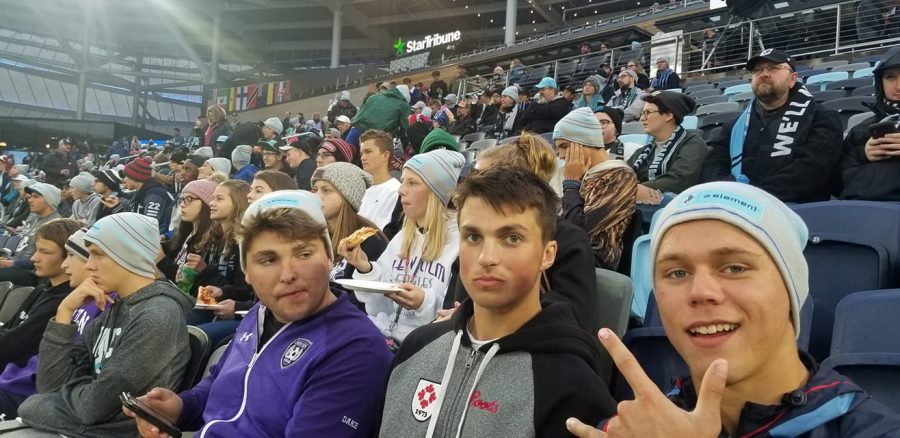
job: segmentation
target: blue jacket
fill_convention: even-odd
[[[784,396],[780,405],[762,405],[748,402],[743,408],[735,435],[730,435],[723,431],[720,437],[793,437],[816,438],[849,437],[900,437],[900,415],[873,399],[848,378],[829,368],[819,367],[813,358],[806,353],[800,352],[800,358],[811,374],[805,386]],[[693,410],[697,401],[697,396],[690,378],[676,379],[674,387],[667,396],[673,403],[686,410]]]
[[[244,436],[265,437],[298,436],[321,437],[367,437],[374,434],[381,415],[380,409],[392,358],[383,337],[367,317],[350,302],[346,294],[337,291],[337,300],[325,309],[307,319],[286,324],[260,348],[259,341],[267,312],[261,302],[254,306],[240,324],[233,340],[220,361],[206,378],[193,388],[180,394],[184,404],[179,424],[185,430],[203,429],[195,436],[199,438]]]
[[[233,177],[233,179],[246,181],[248,184],[252,183],[254,176],[260,169],[256,165],[252,164],[247,164],[240,169]]]

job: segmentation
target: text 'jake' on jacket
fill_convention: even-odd
[[[349,301],[346,294],[337,291],[337,299],[327,307],[306,319],[285,324],[264,344],[259,343],[267,319],[275,317],[260,303],[253,307],[237,329],[234,337],[219,363],[213,367],[210,374],[193,388],[180,394],[184,406],[178,425],[185,430],[201,430],[195,436],[199,438],[240,437],[367,437],[372,435],[378,421],[380,403],[391,360],[391,356],[383,337],[362,312]]]
[[[719,134],[710,138],[711,152],[704,165],[704,181],[729,180],[741,180],[734,175],[737,163],[750,184],[765,190],[784,202],[811,202],[828,200],[837,183],[842,141],[841,122],[837,113],[816,103],[810,92],[801,84],[797,82],[790,91],[787,102],[781,107],[773,111],[766,111],[754,98],[741,116],[735,122],[724,125]]]
[[[424,326],[412,332],[406,339],[398,352],[388,385],[380,433],[380,437],[570,437],[565,425],[566,418],[575,417],[588,424],[596,424],[615,410],[615,404],[600,373],[601,348],[597,340],[578,328],[571,306],[565,303],[542,302],[542,311],[514,333],[481,346],[480,350],[473,350],[466,326],[473,313],[473,302],[467,299],[450,320]]]

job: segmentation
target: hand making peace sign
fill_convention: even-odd
[[[634,400],[624,401],[618,404],[618,415],[609,421],[606,432],[600,431],[573,418],[568,419],[566,424],[569,431],[580,438],[632,437],[673,437],[714,438],[719,436],[722,427],[720,410],[722,397],[726,386],[728,363],[723,359],[714,360],[703,377],[695,409],[689,412],[681,409],[667,399],[643,370],[636,359],[623,343],[607,328],[599,330],[598,336],[601,342],[610,354],[619,370],[633,389],[635,396]]]

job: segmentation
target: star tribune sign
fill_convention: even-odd
[[[409,40],[405,42],[400,37],[393,46],[397,56],[401,56],[407,54],[459,41],[461,37],[461,31],[456,31],[443,34],[435,34],[427,36],[420,40]]]

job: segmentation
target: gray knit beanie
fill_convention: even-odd
[[[353,207],[354,211],[358,211],[365,192],[373,183],[371,175],[351,163],[341,162],[336,162],[320,167],[315,170],[310,182],[314,185],[316,181],[323,180],[332,184],[350,204]]]
[[[228,175],[231,173],[231,169],[232,165],[230,160],[220,157],[215,157],[207,160],[204,164],[209,164],[209,166],[213,168],[215,172],[220,172]]]
[[[82,172],[75,176],[70,180],[69,185],[70,186],[82,192],[87,193],[92,193],[92,185],[95,179],[94,176],[87,172]]]
[[[156,259],[159,249],[159,225],[156,219],[138,213],[128,212],[122,212],[101,218],[91,226],[85,234],[84,241],[91,244],[96,245],[118,264],[130,272],[145,278],[156,278]]]
[[[571,111],[555,125],[552,135],[552,140],[562,139],[567,140],[584,146],[596,148],[604,148],[602,126],[588,107],[583,107]]]
[[[251,163],[251,156],[253,148],[248,145],[238,145],[233,151],[231,156],[231,160],[235,169],[240,169],[247,165]]]

